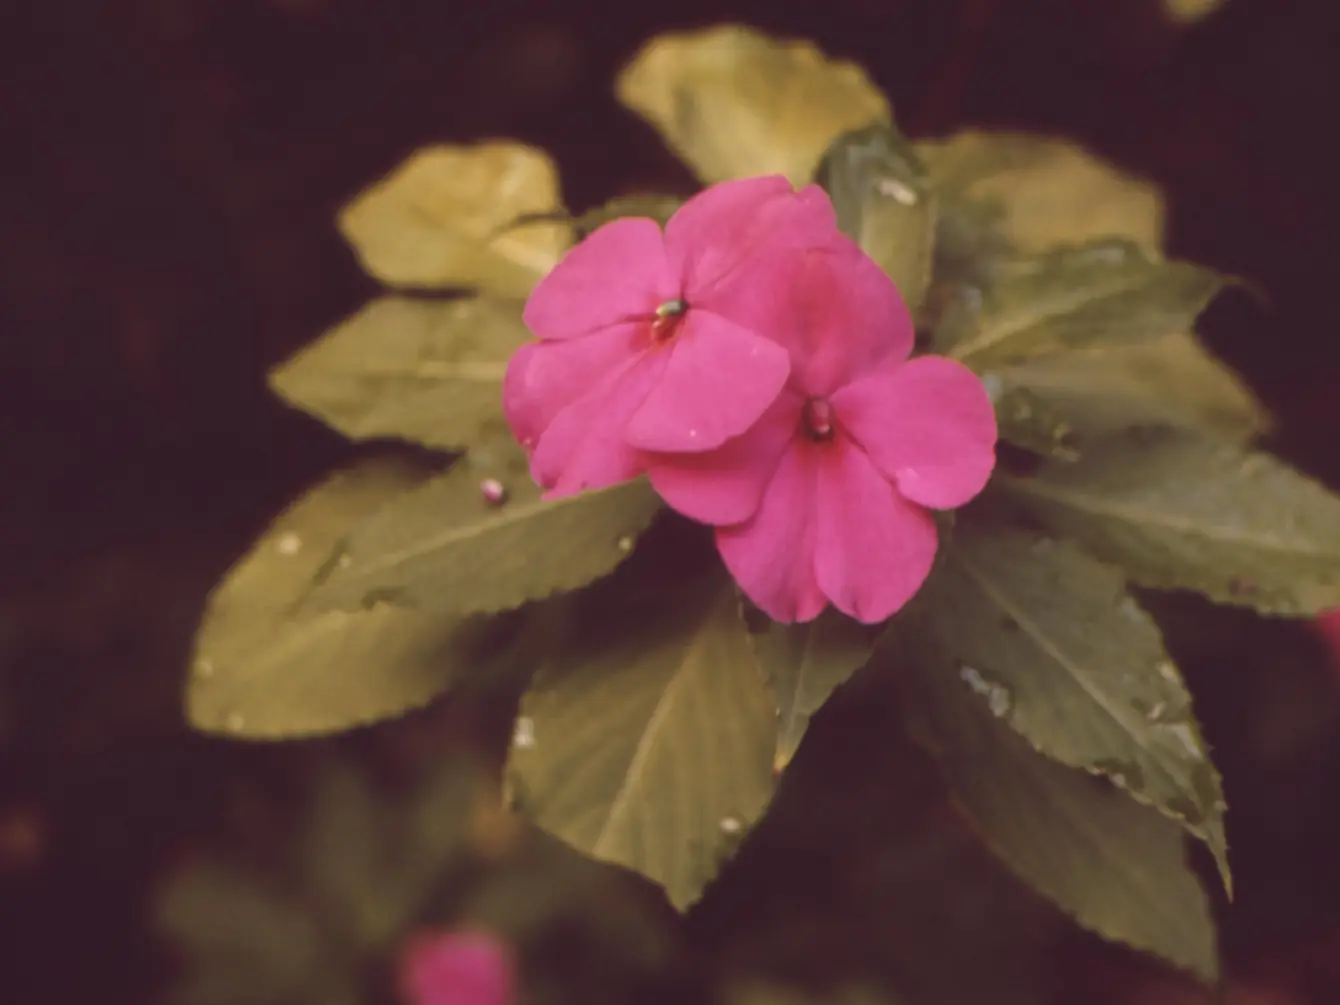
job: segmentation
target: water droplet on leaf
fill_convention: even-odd
[[[1002,718],[1010,713],[1013,703],[1013,695],[1003,684],[988,680],[978,669],[965,665],[959,668],[959,676],[975,693],[984,698],[991,713],[998,718]]]
[[[302,547],[302,540],[296,533],[288,532],[279,537],[276,547],[279,553],[286,556],[292,556],[298,554]]]
[[[480,485],[481,494],[488,505],[499,506],[507,500],[507,489],[501,482],[494,478],[485,478]]]
[[[913,206],[919,201],[919,197],[915,190],[897,179],[890,177],[885,177],[878,180],[876,188],[880,194],[891,198],[904,206]]]
[[[521,716],[516,719],[512,741],[513,745],[519,749],[534,749],[536,741],[534,722],[530,717]]]
[[[619,550],[626,553],[631,551],[634,543],[631,537],[626,535],[619,538],[616,543]]]
[[[225,727],[232,732],[239,732],[243,730],[245,726],[245,718],[240,712],[232,712],[227,715],[224,722]]]
[[[743,827],[742,822],[737,818],[732,816],[722,817],[719,825],[722,832],[728,835],[735,835],[740,833]]]

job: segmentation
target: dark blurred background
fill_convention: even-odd
[[[1255,280],[1270,294],[1269,310],[1212,309],[1205,329],[1212,345],[1241,370],[1282,421],[1273,445],[1304,468],[1340,486],[1340,306],[1335,279],[1340,149],[1333,136],[1340,79],[1334,6],[1325,0],[1229,0],[1201,23],[1179,24],[1157,0],[829,0],[821,5],[752,0],[611,5],[592,1],[384,3],[356,0],[23,0],[0,15],[0,411],[0,1001],[149,1001],[173,964],[148,923],[150,895],[177,857],[220,828],[226,792],[300,785],[301,763],[338,743],[274,750],[193,738],[181,725],[178,696],[192,630],[207,590],[275,511],[353,448],[266,394],[263,371],[356,308],[375,291],[334,229],[336,208],[423,143],[510,135],[552,150],[561,165],[569,204],[578,210],[635,185],[685,189],[691,182],[649,129],[617,106],[610,91],[615,71],[654,32],[730,20],[813,39],[829,52],[861,62],[891,97],[901,126],[916,137],[970,126],[1005,126],[1067,135],[1164,187],[1170,204],[1170,251]],[[1233,972],[1276,975],[1305,1001],[1340,1002],[1340,888],[1332,861],[1340,830],[1336,684],[1320,648],[1302,628],[1191,607],[1173,611],[1173,629],[1227,777],[1241,896],[1225,927]]]

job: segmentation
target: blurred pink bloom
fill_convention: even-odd
[[[644,451],[701,452],[711,450],[748,429],[774,401],[788,378],[789,362],[785,349],[770,337],[787,304],[775,275],[790,258],[838,233],[830,200],[813,184],[797,191],[779,175],[727,182],[709,187],[685,203],[662,229],[651,219],[625,218],[603,225],[570,251],[536,287],[526,305],[523,319],[539,340],[522,347],[511,360],[504,380],[503,407],[514,434],[531,455],[532,476],[554,497],[610,485],[638,475],[645,469]]]
[[[1314,622],[1314,626],[1319,633],[1331,652],[1333,666],[1338,674],[1340,672],[1340,609],[1318,616]]]
[[[407,1005],[513,1005],[515,990],[512,961],[507,947],[489,934],[477,932],[447,932],[443,933],[423,933],[411,938],[402,951],[398,973],[400,996]]]
[[[980,380],[962,364],[938,356],[907,360],[914,341],[913,323],[892,281],[854,243],[838,235],[824,247],[788,259],[789,275],[774,275],[779,319],[770,332],[791,354],[791,377],[785,390],[750,430],[709,453],[652,456],[647,467],[653,485],[673,509],[717,528],[717,548],[743,591],[765,612],[779,622],[811,621],[830,603],[861,622],[880,622],[907,603],[928,576],[937,546],[937,528],[928,510],[961,506],[982,491],[994,466],[997,430],[993,406]]]

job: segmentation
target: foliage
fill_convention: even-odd
[[[877,634],[832,613],[807,626],[778,626],[743,608],[700,533],[667,516],[641,481],[553,502],[540,498],[500,423],[501,366],[524,337],[519,303],[577,235],[618,214],[665,216],[675,202],[614,203],[568,220],[550,158],[514,142],[425,149],[344,209],[339,223],[369,273],[393,290],[276,369],[271,382],[281,397],[353,439],[396,439],[456,455],[442,473],[377,460],[331,477],[278,519],[217,589],[199,632],[186,706],[195,727],[259,740],[346,729],[416,708],[465,681],[501,674],[528,679],[506,771],[514,808],[576,850],[651,877],[679,909],[690,907],[753,826],[765,831],[775,779],[805,761],[810,718],[862,668],[899,692],[903,715],[885,723],[930,751],[979,839],[1013,874],[1089,930],[1150,952],[1208,981],[1218,974],[1208,895],[1185,858],[1184,836],[1204,843],[1231,892],[1225,798],[1185,684],[1135,586],[1186,591],[1267,614],[1305,618],[1340,606],[1340,500],[1252,442],[1269,420],[1242,382],[1193,334],[1197,316],[1230,280],[1162,253],[1163,208],[1157,191],[1062,140],[983,132],[912,144],[896,132],[886,99],[855,66],[829,60],[813,47],[730,27],[653,39],[620,75],[615,94],[650,123],[704,184],[777,170],[798,183],[817,175],[833,197],[842,226],[908,293],[929,347],[972,366],[992,392],[1006,449],[989,493],[947,522],[937,566],[915,603]],[[670,551],[637,545],[665,529],[675,537]],[[480,492],[486,480],[507,491],[500,505]]]

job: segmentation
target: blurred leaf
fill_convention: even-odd
[[[199,856],[171,872],[156,901],[157,928],[183,956],[184,970],[168,998],[179,1005],[232,1005],[237,1002],[294,1003],[366,1002],[366,975],[424,910],[444,876],[516,839],[518,822],[501,811],[496,785],[475,762],[457,756],[424,775],[410,791],[387,790],[345,759],[325,757],[313,779],[314,791],[252,858],[235,853],[229,858]]]
[[[1020,253],[1039,253],[1061,244],[1075,244],[1107,237],[1125,237],[1149,254],[1157,254],[1162,244],[1165,210],[1157,187],[1127,174],[1067,141],[1015,133],[964,132],[943,140],[918,143],[917,149],[927,167],[940,203],[941,225],[978,227],[989,222],[990,229]],[[982,209],[995,211],[982,216]]]
[[[337,474],[310,491],[273,522],[251,551],[227,573],[210,597],[195,641],[193,669],[187,689],[187,717],[200,730],[253,738],[296,737],[342,730],[425,705],[465,671],[485,673],[508,658],[517,623],[512,619],[452,621],[388,608],[352,613],[299,611],[306,594],[351,526],[422,481],[420,472],[390,461],[376,461]]]
[[[760,817],[772,792],[772,762],[776,741],[776,705],[752,658],[734,592],[727,582],[713,581],[709,588],[668,591],[637,604],[593,605],[578,633],[543,664],[523,702],[509,769],[519,804],[541,827],[594,858],[632,868],[664,886],[671,901],[681,909],[693,902],[716,871],[724,851]]]
[[[1224,802],[1220,782],[1192,711],[1191,698],[1164,647],[1158,627],[1128,592],[1119,571],[1096,561],[1072,544],[1005,529],[983,530],[960,524],[947,550],[947,556],[923,592],[926,630],[933,632],[940,652],[955,663],[957,677],[982,699],[983,706],[1026,739],[1034,749],[1069,766],[1103,775],[1138,800],[1174,819],[1207,844],[1217,860],[1226,888],[1231,884],[1223,822]]]
[[[521,304],[479,296],[444,301],[386,296],[372,302],[271,372],[270,385],[288,404],[308,412],[354,440],[393,437],[440,449],[461,450],[488,437],[507,434],[501,406],[501,384],[509,357],[531,337],[521,319]]]
[[[643,217],[653,219],[663,228],[669,219],[683,204],[685,200],[676,196],[662,195],[641,195],[615,198],[601,206],[588,211],[576,219],[577,232],[584,237],[599,227],[616,219],[631,217]]]
[[[1218,976],[1216,935],[1206,894],[1185,862],[1185,848],[1178,825],[1105,783],[1039,754],[989,710],[958,677],[956,662],[925,633],[901,636],[914,642],[903,650],[895,670],[906,697],[910,727],[938,757],[959,802],[988,845],[1014,873],[1085,926],[1103,937],[1149,951],[1210,982]]]
[[[862,70],[850,62],[830,60],[809,41],[780,41],[742,25],[725,25],[692,32],[663,34],[651,40],[618,76],[616,91],[619,102],[655,126],[675,154],[705,183],[776,173],[785,174],[797,187],[810,181],[829,144],[842,133],[890,117],[888,102]]]
[[[1163,8],[1170,20],[1179,25],[1192,25],[1204,20],[1218,11],[1224,4],[1224,0],[1163,0]]]
[[[1340,604],[1340,498],[1274,457],[1186,431],[1167,428],[1137,431],[1105,440],[1073,464],[1049,462],[1031,477],[1002,476],[996,480],[1011,500],[1059,534],[1075,537],[1099,558],[1121,565],[1135,583],[1154,588],[1195,590],[1216,601],[1250,607],[1271,614],[1310,616]]]
[[[935,204],[927,173],[912,146],[888,123],[880,123],[840,136],[829,149],[819,170],[819,180],[833,200],[840,229],[855,241],[871,256],[894,282],[914,316],[919,312],[930,279],[935,223]]]
[[[382,282],[395,287],[477,287],[506,297],[526,297],[537,281],[555,265],[571,241],[571,226],[554,219],[534,219],[518,224],[520,218],[551,217],[562,210],[557,169],[544,151],[514,142],[492,141],[469,145],[437,145],[418,150],[392,173],[363,192],[339,211],[339,229],[354,248],[365,270]]]
[[[1039,357],[994,372],[987,380],[997,385],[1003,438],[1027,448],[1050,441],[1059,427],[1064,427],[1062,440],[1087,441],[1137,426],[1172,425],[1210,433],[1235,442],[1245,442],[1269,430],[1269,415],[1236,373],[1206,350],[1192,333],[1177,332],[1146,343],[1103,347]]]
[[[1185,331],[1226,281],[1212,271],[1189,263],[1152,262],[1127,241],[1107,241],[1058,249],[1018,265],[1014,275],[991,288],[980,305],[961,300],[962,308],[945,312],[933,335],[933,348],[980,370],[1052,352],[1152,340]]]
[[[221,861],[203,858],[178,871],[164,888],[157,905],[157,928],[182,956],[183,973],[165,997],[173,1005],[235,1005],[241,1001],[261,1005],[294,1005],[300,1003],[331,1005],[361,1005],[351,968],[331,954],[321,917],[305,904],[263,884],[258,877],[245,876]]]
[[[805,624],[784,625],[763,618],[757,627],[750,623],[749,639],[757,665],[775,693],[779,711],[777,745],[774,766],[777,771],[785,769],[795,754],[814,714],[821,708],[835,690],[866,662],[874,646],[876,631],[849,618],[830,608],[813,621]]]
[[[356,609],[385,601],[458,615],[502,611],[585,585],[609,573],[630,554],[637,537],[661,510],[660,500],[643,479],[556,500],[543,500],[528,473],[526,456],[514,444],[499,442],[461,458],[449,471],[394,501],[353,528],[342,545],[338,561],[329,564],[309,599],[312,606]],[[497,481],[508,494],[502,505],[489,503],[480,487],[487,478]]]

